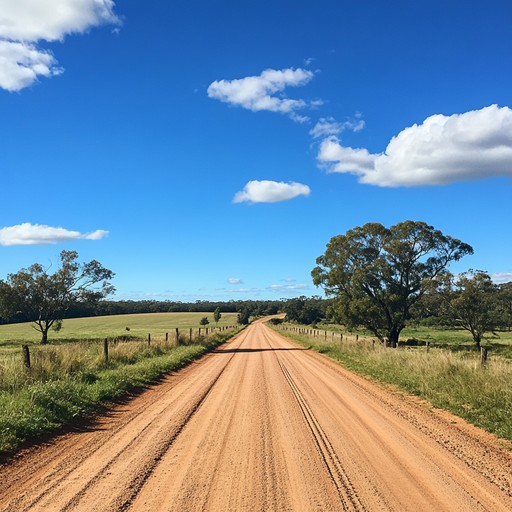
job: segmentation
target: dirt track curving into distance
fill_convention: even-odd
[[[423,402],[383,388],[347,371],[322,356],[292,344],[260,322],[252,325],[222,348],[206,356],[123,405],[117,406],[90,428],[56,438],[53,442],[31,449],[0,469],[0,511],[195,511],[381,511],[512,511],[512,452],[492,436],[447,413],[432,410]]]

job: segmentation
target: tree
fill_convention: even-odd
[[[237,320],[238,324],[242,325],[246,325],[250,323],[251,309],[247,306],[242,306],[238,311]]]
[[[11,314],[15,312],[22,312],[28,319],[34,323],[34,328],[42,333],[41,344],[48,344],[48,332],[50,328],[58,331],[61,327],[65,312],[74,305],[81,303],[95,303],[112,293],[116,289],[108,282],[113,278],[114,274],[111,270],[104,268],[96,259],[82,265],[78,261],[78,253],[74,251],[61,251],[60,256],[60,268],[53,274],[49,274],[49,269],[36,262],[27,269],[22,269],[16,273],[8,275],[7,282],[2,282],[0,293],[2,297],[3,309],[9,309]],[[5,302],[9,300],[7,308]]]
[[[450,307],[450,303],[454,296],[453,284],[454,278],[450,272],[447,271],[435,279],[426,281],[425,284],[425,290],[422,296],[413,306],[410,311],[411,317],[411,321],[417,324],[432,326],[450,326],[452,327],[456,325],[453,319],[453,315]]]
[[[209,324],[209,321],[207,317],[202,317],[200,321],[200,325],[204,327]]]
[[[472,254],[473,250],[469,245],[445,235],[423,222],[405,221],[388,228],[378,223],[369,223],[332,238],[328,244],[326,252],[316,260],[317,264],[312,273],[315,285],[324,287],[327,294],[334,297],[332,309],[338,321],[350,328],[361,325],[367,328],[382,342],[391,347],[397,346],[400,333],[410,315],[411,309],[427,290],[427,284],[443,276],[449,263],[458,260],[467,254]]]
[[[502,284],[498,286],[498,305],[499,313],[500,327],[509,331],[511,330],[512,326],[512,282],[508,282]]]
[[[494,331],[497,324],[497,305],[498,289],[487,273],[480,271],[469,271],[460,275],[456,282],[455,296],[450,303],[454,318],[457,324],[471,333],[477,349],[480,350],[481,342],[485,333]]]
[[[301,296],[296,298],[290,299],[286,302],[283,308],[284,313],[286,313],[286,321],[294,321],[305,325],[314,324],[325,318],[327,306],[326,301],[318,297],[309,297]]]
[[[217,326],[219,320],[220,320],[222,316],[221,313],[220,307],[217,307],[214,312],[213,315],[214,320]]]

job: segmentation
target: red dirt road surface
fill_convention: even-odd
[[[54,441],[27,451],[0,469],[0,511],[138,511],[365,511],[512,511],[512,453],[494,437],[449,414],[433,410],[424,403],[362,379],[322,356],[291,343],[260,322],[253,324],[226,345],[159,383],[124,405],[119,405],[87,430],[57,437]]]

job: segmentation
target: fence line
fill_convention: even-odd
[[[323,336],[327,342],[327,330],[320,331],[320,330],[301,327],[281,325],[280,328],[285,331],[315,337],[319,337]],[[376,339],[371,337],[361,336],[358,334],[352,335],[352,341],[357,343],[360,342],[370,342],[373,350],[375,349]],[[480,347],[480,366],[485,369],[487,367],[488,355],[489,349],[485,347]],[[339,338],[340,344],[350,341],[350,336],[339,332]],[[427,353],[430,351],[431,346],[431,342],[427,341],[424,346]],[[331,341],[335,340],[335,331],[331,331]],[[381,342],[378,345],[383,346]]]
[[[205,333],[203,336],[201,327],[197,329],[197,336],[194,338],[194,329],[189,327],[188,334],[188,340],[189,344],[196,340],[200,342],[206,340],[209,332],[211,336],[218,333],[236,329],[238,327],[230,325],[231,326],[220,326],[208,328],[205,329]],[[133,339],[129,340],[123,339],[125,336],[120,336],[113,338],[103,338],[103,359],[106,366],[109,362],[109,347],[112,342],[115,346],[120,342],[136,342],[141,340]],[[28,344],[21,344],[23,365],[28,370],[32,369],[30,349]],[[179,328],[175,328],[175,346],[179,346],[181,333]],[[151,348],[152,338],[151,333],[148,333],[147,340],[143,342],[147,344],[148,348]],[[165,332],[165,346],[168,346],[169,338],[169,333]],[[158,342],[158,338],[153,337],[154,347]],[[186,335],[186,330],[183,330],[184,338]]]

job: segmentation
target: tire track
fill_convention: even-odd
[[[288,370],[278,359],[279,365],[297,401],[319,451],[326,468],[332,480],[338,491],[341,504],[344,510],[365,511],[366,509],[360,500],[354,487],[344,469],[329,439],[304,398]]]
[[[318,420],[315,416],[287,368],[275,351],[276,358],[280,368],[293,393],[327,470],[338,492],[341,504],[344,510],[364,511],[366,510],[348,476],[344,470],[343,466],[326,433],[322,428]],[[268,332],[264,331],[264,338],[271,350],[275,350],[269,340]]]

